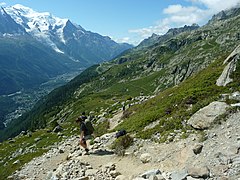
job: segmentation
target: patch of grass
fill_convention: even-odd
[[[205,131],[199,131],[199,137],[198,142],[201,143],[207,140],[208,136],[207,138],[207,135]]]

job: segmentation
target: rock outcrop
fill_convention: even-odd
[[[225,86],[229,83],[233,81],[234,80],[230,78],[230,75],[236,70],[236,66],[237,62],[240,58],[240,44],[227,58],[224,62],[224,64],[228,63],[225,67],[222,73],[218,79],[217,80],[216,84],[219,86]]]

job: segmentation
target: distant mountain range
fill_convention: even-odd
[[[43,82],[50,78],[63,73],[79,70],[94,64],[110,60],[122,52],[132,47],[130,44],[119,44],[115,42],[108,37],[95,33],[86,30],[79,25],[74,24],[70,20],[58,18],[47,12],[41,13],[35,11],[27,7],[18,4],[13,6],[0,9],[0,64],[0,72],[1,76],[0,81],[0,95],[12,93],[24,88],[28,88]]]

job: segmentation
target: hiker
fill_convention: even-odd
[[[85,112],[83,112],[81,116],[76,119],[76,122],[79,123],[80,127],[80,140],[79,144],[85,149],[87,155],[89,151],[89,148],[87,146],[87,140],[91,139],[92,138],[93,130],[94,130],[92,125],[90,121],[86,122],[85,121],[87,118],[85,114]]]

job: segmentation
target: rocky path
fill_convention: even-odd
[[[41,157],[36,158],[27,164],[19,171],[8,179],[29,179],[27,180],[44,179],[54,180],[61,179],[75,179],[81,180],[94,179],[99,180],[112,179],[123,180],[132,179],[139,180],[143,179],[166,180],[171,179],[176,180],[185,179],[189,180],[200,179],[240,179],[240,111],[230,116],[226,121],[212,129],[205,131],[205,141],[201,142],[198,141],[203,138],[198,135],[193,134],[187,138],[175,142],[159,144],[153,142],[149,140],[144,140],[134,139],[134,145],[127,149],[126,156],[122,157],[117,156],[108,148],[115,138],[115,133],[107,134],[95,139],[95,143],[91,148],[90,155],[85,155],[78,144],[78,137],[71,137],[52,149]]]

